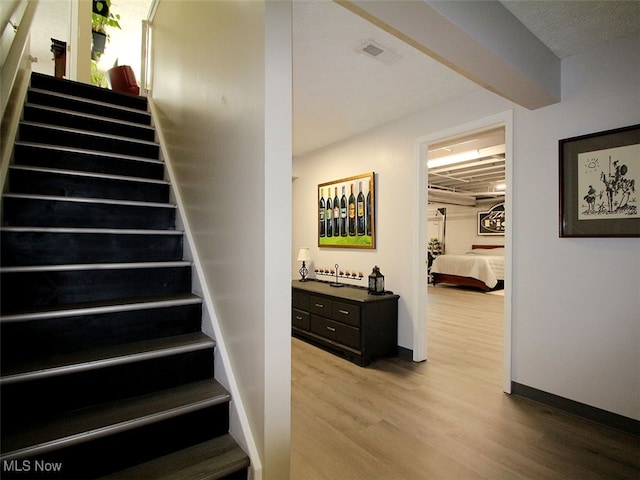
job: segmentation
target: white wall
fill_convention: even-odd
[[[436,208],[446,208],[445,254],[464,254],[470,250],[473,245],[505,245],[505,235],[478,235],[478,212],[485,212],[491,209],[495,204],[503,202],[505,198],[501,198],[483,202],[474,207],[447,204],[433,203],[429,204],[427,209],[428,213],[427,236],[427,240],[438,236],[438,224],[436,220]]]
[[[638,275],[640,264],[639,239],[558,239],[558,140],[640,122],[640,37],[610,43],[583,55],[568,58],[562,62],[563,102],[531,112],[486,91],[477,92],[294,160],[294,193],[292,275],[297,278],[296,248],[309,245],[314,263],[327,264],[331,261],[361,269],[379,264],[386,277],[387,286],[401,296],[399,314],[399,345],[412,349],[414,324],[425,320],[416,318],[410,272],[424,261],[424,250],[412,249],[412,238],[417,235],[419,219],[411,200],[415,195],[416,139],[514,109],[513,193],[513,227],[512,381],[635,419],[640,419],[640,301]],[[316,246],[316,184],[372,170],[378,172],[378,248],[374,251],[319,250]]]
[[[413,349],[413,319],[410,313],[413,298],[411,278],[413,265],[412,254],[412,237],[415,227],[413,223],[416,213],[411,186],[413,185],[414,139],[422,133],[422,129],[412,121],[396,123],[392,125],[295,159],[294,164],[293,199],[293,223],[292,278],[299,278],[300,263],[295,261],[298,247],[309,247],[312,260],[310,270],[316,266],[330,267],[337,263],[342,268],[364,272],[365,278],[360,282],[344,282],[366,286],[366,278],[371,272],[374,265],[378,265],[385,276],[385,288],[401,295],[398,308],[399,320],[398,342],[401,347]],[[318,249],[317,244],[317,225],[318,217],[317,188],[318,184],[353,176],[371,171],[375,172],[376,250],[329,248]],[[424,259],[419,268],[425,272]]]
[[[614,42],[583,55],[568,58],[562,62],[562,103],[536,112],[520,111],[516,117],[514,181],[514,303],[514,381],[635,419],[640,419],[640,309],[640,240],[636,238],[558,238],[558,140],[633,124],[640,123],[640,36],[625,40]]]
[[[291,154],[291,125],[290,4],[286,2],[160,1],[153,27],[153,99],[161,113],[159,124],[166,137],[180,190],[228,353],[263,467],[264,479],[281,479],[289,477],[290,374],[290,275],[288,263],[291,246],[290,202]],[[232,433],[238,433],[232,422]]]

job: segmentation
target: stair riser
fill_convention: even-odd
[[[166,175],[146,99],[33,73],[2,200],[2,222],[0,258],[0,390],[0,459],[3,479],[28,478],[94,479],[102,476],[123,479],[123,469],[140,466],[130,478],[158,478],[158,471],[173,478],[248,479],[248,458],[229,434],[229,392],[214,379],[214,341],[202,332],[203,302],[191,293],[193,273],[189,262],[182,261],[184,235],[176,232],[176,206],[170,204],[170,186],[163,180]]]
[[[9,176],[9,184],[11,192],[69,197],[100,198],[150,202],[165,203],[169,202],[169,185],[164,183],[151,183],[136,181],[91,177],[58,173],[24,170],[11,168]]]
[[[42,462],[58,463],[62,465],[62,473],[42,472],[38,479],[59,478],[85,480],[105,475],[196,444],[227,432],[229,427],[228,416],[229,411],[228,402],[202,410],[187,414],[133,430],[121,433],[59,451],[37,456],[28,460],[33,468],[36,459]],[[25,479],[25,472],[5,472],[2,480]]]
[[[94,154],[43,148],[24,145],[16,145],[14,151],[15,164],[20,165],[71,170],[146,178],[160,180],[164,179],[164,168],[162,164]]]
[[[136,141],[113,137],[113,138],[95,133],[83,133],[54,129],[35,125],[21,124],[19,128],[19,139],[23,141],[48,144],[68,147],[94,150],[99,151],[153,159],[157,159],[159,155],[159,149],[157,145],[137,142]]]
[[[61,127],[66,127],[100,133],[120,136],[148,141],[155,141],[155,134],[154,130],[140,126],[136,126],[116,121],[107,121],[97,118],[87,117],[80,114],[70,114],[65,112],[40,108],[36,106],[26,105],[23,112],[23,119],[26,121],[49,124]]]
[[[32,74],[31,81],[31,87],[89,99],[91,100],[113,104],[145,111],[148,109],[147,100],[145,97],[136,96],[118,93],[113,91],[85,84],[56,79],[55,77],[44,75]]]
[[[1,262],[3,266],[72,264],[79,263],[97,263],[165,261],[183,260],[183,235],[145,234],[93,233],[22,232],[6,232],[1,233]]]
[[[166,207],[93,203],[56,200],[5,197],[3,201],[4,205],[4,226],[13,226],[58,227],[83,228],[129,228],[152,229],[173,229],[175,225],[175,209]]]
[[[3,272],[1,276],[2,314],[16,313],[33,307],[56,306],[81,303],[143,297],[159,297],[164,296],[191,293],[191,267],[166,267],[161,268],[115,269],[94,270],[33,272]]]
[[[85,100],[81,100],[73,98],[56,96],[46,92],[29,90],[27,96],[28,103],[47,106],[72,111],[105,117],[128,122],[138,123],[142,125],[151,125],[151,118],[149,114],[145,112],[119,108],[114,107]]]
[[[192,333],[201,331],[202,305],[196,304],[111,313],[78,315],[67,317],[15,322],[9,322],[2,325],[1,352],[2,364],[9,365],[13,362],[28,360],[42,355],[47,356],[77,352],[94,348],[106,347],[123,343],[136,342]]]
[[[2,412],[29,412],[22,415],[3,415],[2,421],[3,429],[11,431],[50,416],[105,402],[115,401],[193,382],[213,378],[213,348],[159,358],[64,375],[3,385],[2,390]],[[46,402],[41,401],[46,398]]]

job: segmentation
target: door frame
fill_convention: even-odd
[[[414,225],[418,225],[418,233],[414,242],[414,265],[420,266],[414,270],[414,278],[417,318],[414,324],[414,361],[428,360],[427,342],[428,300],[425,261],[427,257],[427,243],[426,234],[428,193],[427,189],[428,179],[427,163],[428,145],[495,127],[505,127],[505,171],[506,183],[505,206],[505,263],[503,341],[503,391],[511,394],[512,350],[512,268],[513,246],[512,232],[513,198],[513,110],[500,113],[420,137],[415,140],[417,193],[416,200],[418,207],[415,211]]]

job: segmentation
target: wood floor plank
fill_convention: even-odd
[[[375,360],[368,368],[362,368],[296,339],[292,339],[292,436],[291,479],[315,480],[530,479],[640,479],[640,439],[546,406],[502,393],[502,297],[454,287],[429,287],[428,362],[416,363],[396,358]]]

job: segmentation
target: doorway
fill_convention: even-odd
[[[421,182],[418,213],[419,217],[416,221],[423,225],[419,233],[419,241],[418,256],[420,264],[424,265],[428,258],[428,244],[429,240],[427,231],[428,203],[432,197],[439,198],[424,186],[429,184],[429,174],[427,164],[429,157],[429,146],[446,144],[458,139],[472,137],[479,133],[499,129],[504,132],[504,206],[505,210],[504,217],[505,223],[504,240],[504,296],[502,334],[503,352],[503,376],[502,381],[503,391],[510,393],[511,387],[511,265],[512,239],[511,235],[512,195],[511,187],[512,171],[512,112],[509,111],[417,139],[417,148],[418,162],[417,173]],[[417,354],[428,360],[427,337],[429,302],[426,269],[424,269],[423,293],[420,299],[420,318],[424,320],[416,323],[414,348],[419,350]],[[451,228],[446,232],[443,249],[447,252],[447,242],[451,245]],[[479,243],[491,244],[491,241],[482,239]],[[467,248],[471,246],[460,246],[455,248]]]

